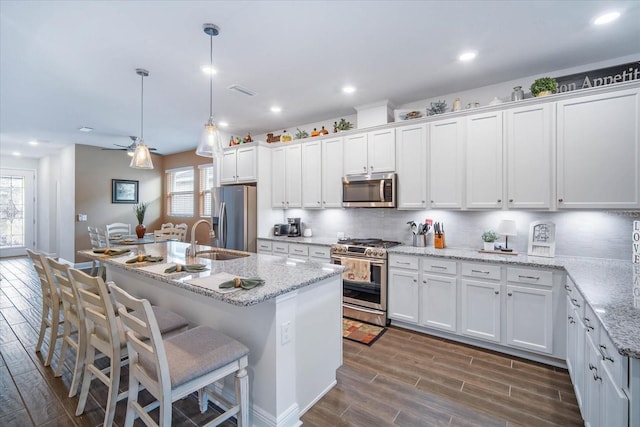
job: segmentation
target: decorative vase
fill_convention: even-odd
[[[511,100],[513,101],[517,101],[525,99],[524,98],[524,91],[523,91],[521,86],[515,86],[511,96]]]
[[[138,238],[141,239],[144,237],[146,230],[146,228],[144,224],[139,224],[135,227],[135,231]]]
[[[493,251],[494,249],[494,242],[483,242],[484,246],[484,250],[487,251]]]

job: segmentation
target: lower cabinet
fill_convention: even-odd
[[[400,269],[390,268],[388,272],[389,291],[388,298],[388,318],[415,324],[419,322],[419,299],[418,272],[401,270]]]
[[[473,337],[495,342],[501,342],[501,286],[500,282],[494,283],[462,279],[461,282],[461,333]]]
[[[420,288],[420,324],[426,326],[444,330],[452,332],[456,332],[456,325],[457,283],[456,277],[448,277],[423,273]]]
[[[552,291],[550,290],[519,286],[507,285],[506,309],[507,307],[506,322],[507,332],[506,341],[508,345],[550,354],[553,352],[553,316]]]
[[[275,241],[267,239],[258,239],[257,246],[257,253],[281,256],[304,261],[312,261],[326,263],[330,263],[330,247],[310,244],[291,243],[287,243],[275,240]]]

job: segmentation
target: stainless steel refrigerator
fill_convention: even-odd
[[[257,206],[256,187],[238,185],[213,188],[213,215],[212,222],[216,236],[211,245],[217,247],[252,252],[256,252],[257,224]]]

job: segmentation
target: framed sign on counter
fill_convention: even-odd
[[[112,179],[112,203],[134,204],[138,203],[139,181],[135,180],[130,180]]]

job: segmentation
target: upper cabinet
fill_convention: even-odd
[[[502,111],[468,116],[466,120],[466,204],[466,208],[501,208],[503,204],[502,198],[503,188],[503,155],[502,146],[503,142]]]
[[[404,126],[396,129],[396,168],[398,176],[398,209],[425,209],[427,205],[427,127],[425,123],[416,125]]]
[[[272,207],[277,208],[298,208],[302,206],[302,190],[301,177],[302,173],[301,162],[301,144],[275,148],[272,157]]]
[[[302,174],[302,208],[322,208],[322,166],[321,162],[322,156],[322,144],[320,140],[315,140],[301,145],[301,171],[305,171]]]
[[[351,135],[344,137],[344,173],[345,175],[395,171],[395,129],[392,128]]]
[[[558,208],[640,208],[640,142],[639,133],[640,109],[638,89],[630,89],[566,100],[557,102],[557,188]]]
[[[507,156],[507,204],[508,208],[549,209],[552,205],[552,187],[554,172],[553,164],[555,144],[552,116],[554,109],[554,104],[539,104],[526,107],[510,109],[505,112],[506,125],[505,142]]]
[[[453,118],[452,119],[436,121],[429,124],[429,135],[430,139],[428,157],[429,173],[428,184],[431,208],[446,208],[451,209],[462,208],[463,197],[464,137],[464,118]]]
[[[343,166],[343,137],[331,138],[322,140],[322,203],[324,208],[342,207],[342,188]]]
[[[239,146],[239,147],[225,150],[221,164],[221,184],[227,184],[257,182],[257,164],[256,147]]]

